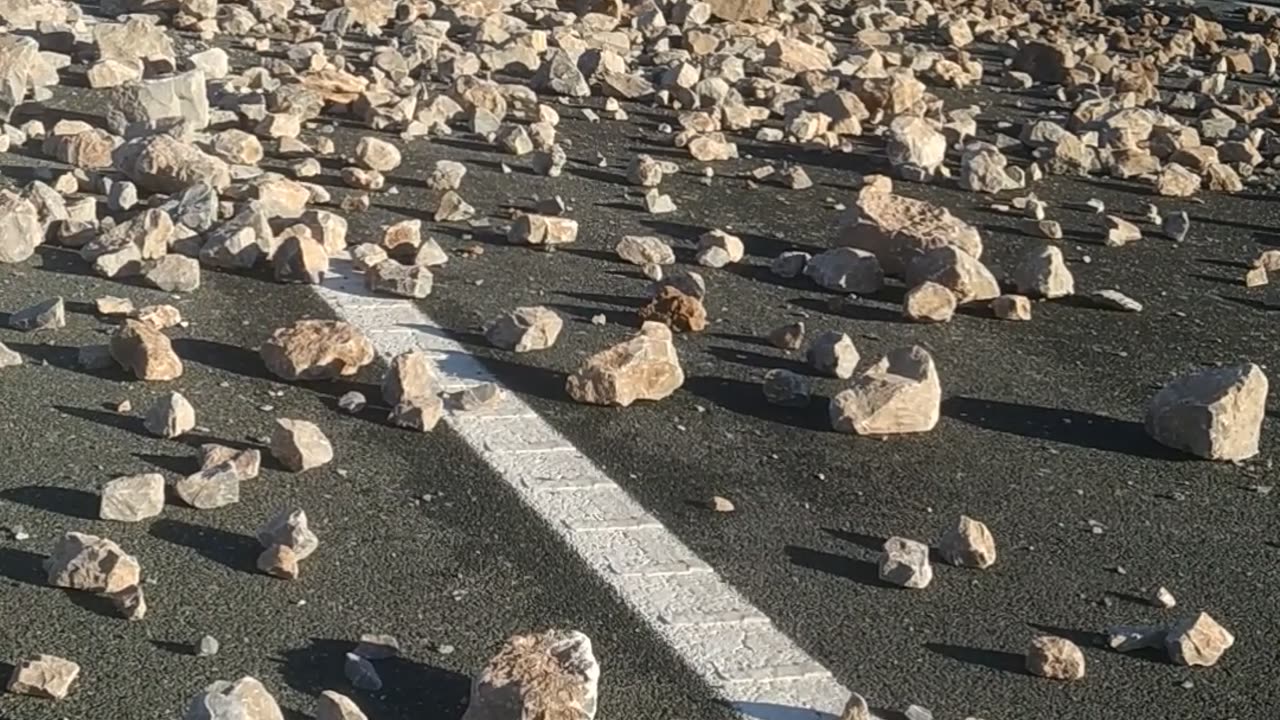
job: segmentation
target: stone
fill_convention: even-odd
[[[1156,190],[1158,194],[1168,197],[1190,197],[1200,190],[1202,181],[1200,176],[1179,164],[1172,163],[1165,166],[1158,176],[1156,182]]]
[[[1162,585],[1152,592],[1151,599],[1152,604],[1163,609],[1171,609],[1177,605],[1176,599],[1170,591]]]
[[[706,4],[711,15],[722,20],[733,22],[755,22],[765,19],[773,7],[773,0],[708,0]]]
[[[1005,294],[993,299],[991,303],[991,309],[995,317],[1002,320],[1019,321],[1029,321],[1031,317],[1031,304],[1030,299],[1022,295]]]
[[[183,363],[172,347],[171,340],[150,324],[134,320],[128,320],[112,335],[109,346],[110,356],[124,369],[134,374],[138,379],[148,381],[172,381],[183,374]]]
[[[945,532],[938,545],[942,556],[948,563],[961,567],[984,569],[992,566],[996,562],[997,554],[994,538],[986,525],[980,521],[962,515],[955,526]]]
[[[22,658],[14,667],[6,685],[7,691],[14,694],[56,700],[61,700],[67,697],[81,670],[77,663],[57,656],[42,654]]]
[[[1140,228],[1135,224],[1115,215],[1107,215],[1106,219],[1108,226],[1106,241],[1107,247],[1120,247],[1141,239],[1142,235]]]
[[[358,142],[354,152],[355,161],[366,169],[384,173],[390,172],[398,167],[402,160],[400,151],[391,143],[381,139],[365,136]]]
[[[382,660],[394,658],[400,655],[400,644],[395,636],[383,634],[362,634],[359,642],[353,652],[358,655],[370,660]]]
[[[24,363],[21,355],[2,343],[0,343],[0,368],[18,367]]]
[[[170,439],[178,437],[194,428],[196,424],[195,409],[181,393],[169,392],[157,399],[148,411],[144,423],[145,429],[155,436]]]
[[[182,322],[180,311],[172,305],[154,305],[137,308],[132,314],[132,318],[151,326],[158,330],[161,330],[177,326]]]
[[[627,407],[638,400],[660,400],[674,393],[684,382],[684,375],[673,343],[670,329],[665,324],[646,322],[634,337],[590,357],[566,380],[566,391],[573,400],[585,404]]]
[[[542,633],[510,637],[498,652],[472,680],[469,703],[461,720],[518,720],[522,718],[561,718],[579,720],[592,720],[596,715],[600,667],[594,656],[590,639],[580,632],[553,629]]]
[[[966,190],[991,194],[1017,189],[1022,186],[1007,173],[1008,160],[994,144],[975,142],[967,146],[961,158],[960,186]]]
[[[1014,56],[1012,66],[1014,70],[1028,73],[1038,82],[1057,84],[1065,82],[1069,75],[1069,71],[1076,66],[1078,59],[1070,45],[1039,40],[1031,40],[1023,45]]]
[[[957,296],[947,287],[931,281],[926,281],[912,288],[905,294],[903,302],[903,315],[909,319],[918,322],[938,323],[951,321],[957,306]]]
[[[802,273],[812,257],[809,253],[798,251],[784,251],[773,260],[770,265],[770,272],[776,276],[788,279],[797,277]]]
[[[950,290],[955,296],[958,303],[992,300],[1000,294],[999,284],[992,273],[979,261],[955,246],[942,246],[915,257],[908,266],[905,276],[907,287],[915,287],[927,282],[936,283]]]
[[[209,144],[210,151],[216,156],[230,163],[246,165],[256,165],[262,160],[264,153],[261,143],[257,137],[244,131],[232,128],[218,132],[214,135]]]
[[[910,589],[924,589],[932,582],[933,572],[929,559],[929,549],[927,545],[916,541],[899,537],[891,537],[885,541],[883,551],[878,563],[878,577],[884,582]]]
[[[578,222],[568,218],[531,214],[524,214],[517,218],[508,232],[507,239],[510,244],[549,246],[571,243],[576,240],[578,232]]]
[[[648,154],[636,154],[631,160],[627,170],[627,179],[631,184],[649,188],[659,186],[666,174],[665,165]]]
[[[393,259],[388,259],[375,265],[365,272],[365,285],[372,291],[405,297],[421,299],[430,295],[434,282],[434,276],[427,267],[403,264]]]
[[[139,621],[145,619],[148,607],[142,587],[134,585],[114,593],[110,593],[105,595],[118,613],[128,621]]]
[[[940,418],[941,386],[933,360],[928,351],[918,345],[894,350],[856,379],[853,385],[832,398],[829,412],[832,426],[836,431],[864,435],[886,435],[925,432],[934,428]]]
[[[1185,239],[1190,227],[1190,220],[1188,214],[1184,211],[1179,211],[1164,216],[1161,225],[1161,230],[1167,237],[1175,242],[1180,242]]]
[[[369,660],[355,653],[346,653],[344,659],[344,675],[354,688],[370,692],[375,692],[382,689],[383,683],[375,668]]]
[[[206,635],[201,637],[196,646],[196,656],[201,657],[209,657],[216,656],[220,649],[220,644],[217,639],[210,635]]]
[[[383,378],[381,386],[382,398],[387,405],[393,407],[407,400],[423,398],[437,394],[432,367],[425,353],[418,350],[404,352],[392,359],[389,367]]]
[[[1269,276],[1265,268],[1256,267],[1250,269],[1245,272],[1243,281],[1245,286],[1250,288],[1264,286],[1269,283]]]
[[[300,509],[286,509],[278,512],[269,519],[257,533],[257,539],[264,548],[269,548],[274,545],[286,546],[292,550],[297,560],[301,561],[312,555],[319,545],[318,537],[309,528],[306,513]]]
[[[774,368],[768,371],[764,378],[762,388],[765,399],[772,404],[787,407],[803,407],[808,405],[810,401],[810,394],[807,381],[804,377],[785,369]]]
[[[434,395],[429,396],[407,398],[392,408],[387,420],[394,426],[423,432],[428,432],[434,429],[443,416],[444,406],[442,399]]]
[[[952,215],[945,209],[922,201],[895,195],[887,178],[871,179],[860,191],[842,224],[837,244],[874,253],[886,273],[900,276],[915,257],[938,247],[955,246],[978,260],[982,253],[982,241],[977,229]]]
[[[160,78],[146,79],[124,84],[110,91],[109,106],[120,113],[128,124],[125,137],[133,137],[160,128],[168,120],[180,121],[192,130],[201,130],[209,125],[210,111],[205,75],[197,69]]]
[[[459,162],[447,160],[438,160],[435,164],[431,173],[427,178],[426,183],[429,189],[441,191],[455,191],[459,189],[467,172],[466,166]]]
[[[630,263],[639,266],[654,265],[668,265],[675,262],[674,250],[668,244],[658,237],[629,235],[623,237],[615,246],[615,251],[620,258]]]
[[[9,327],[17,330],[32,331],[64,328],[66,324],[65,313],[65,305],[63,299],[59,297],[46,300],[12,313],[8,319]]]
[[[824,289],[847,293],[870,294],[877,292],[883,287],[884,273],[876,255],[868,251],[850,247],[840,247],[825,251],[813,256],[805,266],[804,274]]]
[[[1026,670],[1034,675],[1054,680],[1071,681],[1083,679],[1085,673],[1085,659],[1083,653],[1075,643],[1063,638],[1052,636],[1038,636],[1031,640],[1026,658]]]
[[[732,160],[738,158],[739,154],[737,145],[721,132],[713,132],[696,136],[689,141],[687,148],[691,157],[701,162],[711,162]]]
[[[48,582],[51,586],[96,593],[106,593],[117,592],[131,586],[136,586],[140,580],[140,567],[137,560],[123,551],[120,546],[108,539],[76,532],[67,532],[57,542],[50,556],[44,563]]]
[[[679,332],[698,332],[704,330],[707,324],[707,316],[705,308],[701,300],[685,293],[678,288],[667,284],[660,288],[656,296],[646,305],[641,308],[638,313],[642,322],[656,322],[664,324]]]
[[[664,214],[674,212],[677,208],[673,200],[670,195],[659,192],[656,188],[650,188],[645,194],[643,198],[645,209],[649,214]]]
[[[37,208],[28,199],[7,190],[0,190],[0,263],[16,263],[23,262],[34,254],[36,247],[44,242],[44,227],[40,220]]]
[[[282,579],[293,580],[299,577],[300,571],[296,555],[291,548],[281,545],[273,545],[262,552],[256,560],[256,566],[263,573]]]
[[[563,328],[563,319],[551,309],[541,306],[532,307],[520,307],[490,323],[485,330],[485,337],[491,344],[501,349],[521,353],[547,349],[553,346]]]
[[[284,715],[275,699],[261,682],[251,676],[244,676],[233,683],[226,681],[216,681],[208,686],[190,701],[181,720],[284,720]]]
[[[1064,260],[1060,249],[1052,244],[1030,250],[1024,255],[1013,272],[1013,283],[1019,293],[1049,299],[1064,297],[1074,294],[1074,279]]]
[[[173,43],[166,31],[151,18],[133,17],[122,23],[100,23],[93,26],[92,39],[99,58],[116,59],[129,62],[138,61],[168,61],[171,66],[175,57]]]
[[[841,714],[838,720],[874,720],[866,700],[863,696],[856,693],[852,693]]]
[[[456,191],[446,191],[440,198],[433,219],[437,222],[445,223],[450,222],[462,222],[473,218],[476,212],[475,208],[464,200]]]
[[[791,351],[798,350],[803,344],[805,336],[805,324],[799,320],[781,325],[768,332],[767,338],[771,344],[780,349]]]
[[[1105,289],[1090,293],[1088,298],[1097,306],[1105,309],[1136,313],[1143,311],[1143,305],[1136,300],[1114,289]]]
[[[329,440],[315,423],[283,418],[276,421],[276,427],[271,436],[271,455],[287,469],[294,472],[301,472],[324,465],[333,459],[333,446],[329,444]]]
[[[1152,438],[1169,447],[1211,460],[1240,461],[1258,454],[1261,426],[1266,413],[1267,377],[1257,365],[1245,363],[1231,366],[1201,370],[1175,379],[1158,392],[1148,406],[1145,422],[1146,431]]]
[[[31,84],[31,69],[37,64],[39,55],[39,46],[36,40],[11,33],[0,35],[0,121],[7,122],[18,105],[22,103]]]
[[[709,231],[700,236],[697,248],[696,260],[698,264],[707,267],[720,268],[732,263],[741,262],[745,255],[745,247],[741,239],[736,236],[717,229]]]
[[[192,292],[200,287],[200,268],[197,260],[176,254],[169,254],[159,259],[148,269],[144,273],[144,277],[150,285],[166,292]]]
[[[325,380],[354,375],[360,368],[374,361],[374,350],[371,343],[358,328],[346,322],[329,320],[301,320],[290,326],[277,329],[262,346],[260,354],[266,366],[273,374],[286,380]]]
[[[230,464],[241,481],[251,480],[259,476],[261,461],[261,450],[254,448],[242,449],[212,443],[201,445],[201,470],[209,470],[225,464]]]
[[[809,365],[823,375],[844,379],[851,378],[860,359],[860,355],[848,335],[835,331],[826,331],[816,336],[811,343],[806,355]]]
[[[338,408],[349,414],[358,414],[364,410],[367,405],[367,399],[363,394],[357,391],[348,391],[341,396],[337,402]]]
[[[178,480],[174,485],[175,494],[188,505],[194,508],[204,510],[216,509],[237,503],[240,497],[240,475],[235,465],[229,461],[218,465],[211,466]]]
[[[541,90],[557,95],[573,97],[590,97],[591,89],[573,56],[561,48],[552,48],[546,52],[544,61],[531,80],[531,85],[534,89]]]
[[[310,231],[304,227],[303,231],[288,233],[280,243],[272,260],[274,278],[279,282],[319,285],[329,271],[330,263],[329,253],[321,242],[313,237]]]
[[[945,160],[947,145],[946,137],[930,120],[912,115],[903,115],[896,118],[890,123],[886,137],[886,150],[890,162],[903,177],[915,180],[925,180],[932,176]]]
[[[368,720],[367,716],[362,712],[353,700],[332,690],[325,690],[320,695],[317,706],[316,720]]]
[[[1164,641],[1165,647],[1171,661],[1177,665],[1209,667],[1215,665],[1226,651],[1234,645],[1235,637],[1207,613],[1201,612],[1195,615],[1184,618],[1169,627]]]
[[[199,183],[205,183],[220,192],[230,186],[230,172],[226,162],[168,134],[158,134],[132,140],[117,148],[113,155],[115,165],[142,190],[161,193],[180,192]]]

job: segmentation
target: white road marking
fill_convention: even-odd
[[[508,392],[499,406],[483,412],[447,415],[445,421],[632,609],[674,649],[693,671],[711,685],[740,715],[761,720],[834,720],[850,694],[819,662],[807,655],[658,521],[517,396]],[[409,300],[370,296],[348,263],[335,261],[335,270],[316,291],[338,316],[363,330],[384,359],[417,348],[432,357],[440,385],[451,392],[498,379]]]

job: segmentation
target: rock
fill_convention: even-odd
[[[138,584],[140,580],[140,567],[137,560],[123,551],[120,546],[108,539],[76,532],[67,532],[57,542],[50,556],[44,563],[48,582],[51,586],[98,593],[113,593]]]
[[[382,381],[381,390],[382,396],[386,404],[393,407],[408,399],[424,398],[437,394],[431,363],[422,351],[415,350],[404,352],[393,359]]]
[[[644,323],[639,333],[632,338],[590,357],[566,381],[566,391],[573,400],[586,404],[627,407],[637,400],[660,400],[670,395],[684,383],[684,377],[669,328],[660,323]]]
[[[712,230],[699,237],[696,259],[699,265],[706,267],[720,268],[732,263],[741,262],[745,254],[745,247],[740,238],[720,230]]]
[[[394,426],[424,432],[428,432],[434,429],[443,416],[444,408],[443,401],[437,396],[432,396],[408,398],[393,407],[388,417],[388,421]]]
[[[0,342],[0,368],[16,367],[23,364],[23,360],[21,355]]]
[[[346,653],[344,659],[344,675],[354,688],[371,692],[382,690],[383,683],[375,668],[366,658],[354,653]]]
[[[349,414],[358,414],[364,410],[367,405],[367,400],[365,396],[357,391],[348,391],[338,399],[337,404],[340,409]]]
[[[859,353],[848,335],[834,331],[825,331],[814,338],[807,352],[807,362],[816,370],[825,375],[842,379],[851,378],[860,358]]]
[[[806,265],[804,274],[824,289],[848,293],[871,294],[879,291],[883,287],[884,273],[877,256],[868,251],[849,247],[831,249],[813,256]]]
[[[198,289],[200,285],[200,270],[198,261],[193,258],[175,254],[170,254],[162,257],[143,274],[149,284],[161,290],[172,293],[185,292],[192,292]]]
[[[1158,194],[1168,197],[1190,197],[1200,190],[1201,184],[1201,177],[1183,166],[1175,163],[1171,163],[1165,166],[1158,176],[1156,182],[1156,190]]]
[[[0,123],[9,121],[13,112],[23,101],[31,84],[31,70],[39,61],[39,46],[35,39],[20,36],[12,32],[0,36]]]
[[[1151,595],[1152,604],[1163,609],[1173,609],[1177,604],[1176,599],[1170,591],[1164,587],[1158,587]]]
[[[36,304],[15,312],[9,316],[8,323],[10,327],[17,330],[30,331],[64,328],[66,325],[64,300],[59,297],[42,301]]]
[[[322,692],[319,698],[317,707],[316,720],[368,720],[366,715],[361,711],[353,700],[334,691],[327,690]]]
[[[1107,247],[1121,247],[1142,238],[1140,227],[1116,215],[1107,215],[1106,220],[1108,224],[1106,243]]]
[[[81,668],[75,662],[51,655],[40,654],[23,658],[14,666],[6,687],[7,691],[14,694],[57,700],[65,699],[79,675]]]
[[[637,266],[656,265],[667,265],[675,262],[675,255],[673,249],[665,242],[658,237],[629,235],[623,237],[615,246],[615,251],[619,257],[628,262]]]
[[[1107,629],[1108,645],[1111,649],[1122,653],[1163,646],[1167,635],[1167,628],[1158,626],[1118,626]]]
[[[1076,66],[1077,57],[1069,45],[1038,40],[1031,40],[1022,46],[1014,56],[1012,66],[1014,70],[1028,73],[1038,82],[1057,84],[1065,82],[1069,75],[1069,71]]]
[[[579,69],[574,57],[561,48],[552,48],[546,52],[544,61],[530,82],[534,89],[546,91],[552,94],[573,97],[590,97],[591,89],[585,77]]]
[[[767,336],[769,342],[779,349],[790,351],[798,350],[803,345],[805,334],[805,323],[797,321],[779,326],[770,331]]]
[[[656,322],[664,324],[679,332],[699,332],[705,329],[707,324],[706,310],[701,300],[696,297],[686,294],[674,286],[666,285],[661,288],[656,297],[640,309],[638,314],[642,322]]]
[[[128,621],[139,621],[145,619],[148,607],[145,599],[145,595],[141,586],[132,586],[115,593],[111,593],[106,595],[117,612]]]
[[[1029,321],[1031,317],[1031,304],[1030,299],[1022,295],[1002,295],[993,299],[991,303],[991,310],[997,319],[1015,321]]]
[[[290,548],[298,561],[306,559],[318,548],[319,542],[317,537],[309,528],[306,513],[300,509],[289,509],[280,511],[273,515],[257,533],[258,540],[265,549],[276,544]]]
[[[182,720],[284,720],[284,715],[275,699],[261,682],[250,676],[245,676],[234,682],[216,681],[207,687],[189,703]]]
[[[1175,379],[1159,391],[1148,406],[1145,423],[1146,433],[1162,444],[1206,459],[1236,461],[1247,459],[1258,453],[1261,427],[1266,411],[1267,377],[1257,365],[1246,363],[1237,365],[1202,370]]]
[[[129,125],[125,133],[126,137],[134,137],[161,128],[166,120],[177,120],[193,130],[201,130],[209,125],[210,111],[205,75],[197,69],[160,78],[147,79],[126,83],[110,91],[109,103],[112,109],[118,111]]]
[[[292,549],[286,546],[278,545],[273,545],[261,553],[256,561],[257,568],[264,573],[282,579],[293,580],[299,577],[300,571],[296,555]]]
[[[899,537],[891,537],[884,542],[884,551],[878,562],[878,575],[881,580],[901,587],[913,589],[924,589],[929,585],[933,577],[933,571],[929,559],[929,547],[923,543]]]
[[[119,477],[105,484],[101,492],[99,515],[101,519],[127,522],[136,522],[157,516],[162,512],[165,498],[165,481],[163,476],[157,473]]]
[[[887,134],[886,149],[890,162],[904,178],[923,181],[931,177],[944,161],[947,148],[946,136],[928,119],[912,115],[901,115],[890,123]]]
[[[1165,216],[1161,224],[1161,230],[1167,237],[1175,242],[1180,242],[1184,240],[1190,228],[1190,220],[1188,214],[1184,211],[1179,211]]]
[[[25,261],[33,255],[36,247],[44,242],[44,229],[35,206],[28,200],[17,194],[4,190],[0,190],[0,263],[17,263]]]
[[[217,655],[220,649],[220,644],[217,639],[210,635],[206,635],[201,637],[196,646],[196,656],[201,657],[211,657]]]
[[[788,370],[775,368],[770,370],[766,373],[762,387],[763,393],[767,401],[776,405],[790,407],[803,407],[808,405],[810,401],[810,394],[807,381],[804,377]]]
[[[1246,271],[1243,282],[1245,286],[1250,288],[1264,286],[1269,283],[1269,276],[1265,268],[1255,267]]]
[[[915,287],[927,282],[936,283],[950,290],[955,295],[957,303],[991,300],[1000,294],[999,284],[992,273],[982,263],[954,245],[936,248],[914,258],[907,268],[905,279],[908,287]]]
[[[753,22],[765,19],[772,9],[773,0],[708,0],[706,3],[711,15],[722,20],[733,22]]]
[[[321,320],[301,320],[288,327],[277,329],[259,351],[269,371],[286,380],[323,380],[354,375],[359,369],[374,360],[373,345],[356,327],[343,321]]]
[[[992,194],[1017,189],[1022,186],[1007,173],[1008,160],[995,145],[976,141],[966,147],[961,159],[960,186],[967,190]]]
[[[508,243],[515,244],[551,246],[573,242],[577,239],[578,222],[567,218],[530,214],[524,214],[517,218],[507,233]]]
[[[721,132],[713,132],[696,136],[688,142],[687,148],[691,157],[701,162],[712,162],[732,160],[739,157],[738,147]]]
[[[401,153],[393,144],[384,140],[367,136],[361,138],[356,147],[354,154],[356,162],[366,169],[387,173],[397,168],[401,163]]]
[[[996,562],[997,554],[994,538],[984,523],[962,515],[955,526],[944,533],[939,543],[940,552],[947,562],[960,567],[983,569],[990,567]]]
[[[315,285],[320,284],[329,270],[329,254],[323,244],[312,236],[311,232],[303,227],[300,232],[290,232],[280,243],[272,260],[274,277],[279,282],[292,282]]]
[[[447,160],[440,160],[435,163],[432,173],[427,177],[426,185],[429,189],[441,191],[455,191],[459,189],[467,172],[466,166],[459,162]]]
[[[520,307],[489,324],[485,331],[485,338],[496,347],[520,353],[547,349],[554,345],[563,327],[563,321],[558,314],[546,307],[535,306],[533,307]]]
[[[677,208],[673,200],[670,195],[662,193],[655,188],[650,188],[645,194],[643,198],[645,209],[649,214],[664,214],[674,212]]]
[[[301,472],[325,465],[333,459],[334,455],[332,445],[317,425],[307,421],[295,419],[278,419],[271,438],[270,449],[273,457],[287,469],[294,472]]]
[[[178,480],[174,485],[175,494],[188,505],[194,508],[204,510],[216,509],[237,503],[240,497],[240,475],[235,465],[229,461],[208,467]]]
[[[389,259],[372,266],[365,274],[365,284],[370,290],[405,297],[421,299],[430,295],[434,285],[434,276],[427,267],[403,264],[395,260]]]
[[[519,635],[510,638],[472,681],[469,703],[462,720],[519,720],[523,718],[573,718],[577,720],[592,720],[596,713],[600,668],[593,654],[590,638],[578,631],[550,630],[541,634]]]
[[[117,148],[113,155],[114,164],[143,190],[161,193],[179,192],[203,182],[220,192],[230,186],[230,171],[225,161],[203,152],[194,146],[167,134],[158,134],[132,140]]]
[[[183,374],[183,363],[174,351],[170,340],[151,324],[134,320],[128,320],[112,335],[109,346],[110,356],[124,369],[132,373],[139,379],[147,381],[172,381]]]
[[[261,451],[253,448],[247,449],[239,449],[217,444],[204,444],[200,446],[201,456],[201,470],[209,470],[225,464],[230,464],[241,481],[250,480],[258,477],[260,471],[261,457]]]
[[[894,195],[887,178],[873,179],[858,193],[857,199],[841,226],[838,244],[874,253],[886,273],[900,275],[915,257],[938,247],[955,246],[977,260],[982,255],[982,242],[977,229],[950,214],[946,209],[921,201]]]
[[[931,355],[920,346],[895,349],[856,379],[853,385],[832,398],[829,411],[833,430],[864,435],[887,435],[930,431],[937,423],[940,416],[941,391],[940,382]]]
[[[839,720],[874,720],[865,697],[856,693],[852,693],[841,714]]]
[[[1235,642],[1235,637],[1207,613],[1201,612],[1194,616],[1184,618],[1169,627],[1165,640],[1165,647],[1171,661],[1177,665],[1209,667],[1215,665],[1223,655]]]
[[[1032,250],[1025,254],[1016,267],[1013,276],[1013,282],[1019,293],[1050,299],[1068,296],[1074,294],[1074,278],[1065,264],[1061,250],[1057,246],[1047,245]]]
[[[1032,638],[1026,658],[1026,668],[1028,672],[1038,676],[1056,680],[1071,681],[1082,679],[1085,674],[1085,658],[1079,647],[1070,641],[1063,638],[1051,636],[1040,636]]]
[[[161,330],[177,326],[182,322],[180,311],[172,305],[153,305],[136,309],[131,316],[135,319],[149,325],[156,329]]]
[[[784,251],[773,260],[770,265],[770,272],[779,277],[790,279],[802,274],[812,257],[809,253],[797,251]]]
[[[230,163],[246,165],[255,165],[261,161],[264,155],[263,147],[257,137],[242,130],[233,128],[217,132],[209,143],[209,150],[216,156]]]
[[[157,399],[148,411],[144,423],[145,428],[152,434],[163,438],[170,439],[178,437],[194,428],[196,424],[195,409],[181,393],[169,392]]]
[[[912,321],[934,323],[951,321],[957,306],[957,298],[949,288],[934,282],[926,281],[912,288],[905,294],[903,302],[903,315]]]
[[[370,660],[379,660],[390,659],[400,655],[400,644],[395,636],[382,634],[362,634],[358,646],[352,651],[356,654]]]
[[[1089,294],[1089,299],[1097,306],[1106,309],[1136,313],[1143,311],[1143,304],[1116,290],[1110,289],[1104,289]]]

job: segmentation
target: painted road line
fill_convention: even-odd
[[[841,710],[850,693],[817,661],[806,654],[627,493],[516,395],[508,391],[499,405],[479,413],[447,414],[445,421],[601,578],[709,684],[742,715],[763,720],[828,720]],[[316,291],[338,316],[365,331],[381,357],[388,358],[409,350],[422,350],[432,359],[440,386],[451,392],[498,379],[418,308],[413,301],[371,296],[348,262],[335,259],[334,270]]]

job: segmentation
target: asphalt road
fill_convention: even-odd
[[[1031,323],[1006,323],[970,311],[939,327],[905,323],[899,316],[900,287],[832,313],[822,291],[769,276],[767,262],[782,250],[829,247],[855,174],[884,169],[873,148],[850,156],[742,140],[743,160],[718,164],[710,186],[683,152],[655,144],[658,115],[636,108],[629,123],[589,123],[568,107],[560,133],[574,142],[564,177],[546,179],[466,136],[403,143],[406,159],[370,212],[352,217],[352,237],[377,238],[382,224],[419,216],[448,250],[481,242],[484,256],[449,260],[423,308],[846,685],[883,707],[923,704],[939,717],[1268,719],[1280,712],[1280,607],[1273,599],[1280,573],[1276,498],[1249,488],[1274,485],[1275,422],[1266,422],[1261,455],[1237,466],[1186,460],[1148,441],[1139,426],[1146,401],[1170,376],[1208,364],[1251,360],[1268,368],[1277,341],[1277,289],[1242,287],[1243,263],[1280,240],[1280,203],[1266,192],[1175,202],[1121,181],[1049,179],[1035,188],[1068,233],[1062,245],[1081,291],[1117,288],[1146,304],[1142,314],[1113,313],[1072,301],[1036,303]],[[267,469],[238,506],[204,513],[174,505],[152,523],[121,525],[94,520],[94,488],[117,474],[147,471],[190,473],[199,438],[161,442],[105,407],[127,397],[139,409],[163,389],[74,368],[75,347],[100,341],[107,326],[85,312],[94,297],[113,293],[156,302],[161,293],[93,278],[73,254],[45,247],[36,262],[0,268],[0,309],[11,311],[57,293],[72,302],[68,329],[34,336],[0,329],[0,339],[33,361],[2,373],[0,526],[23,525],[33,538],[20,542],[0,532],[0,565],[7,611],[0,619],[0,648],[65,655],[86,668],[79,691],[60,705],[0,696],[0,717],[166,718],[207,681],[250,673],[266,681],[290,710],[308,714],[320,689],[342,687],[341,652],[362,632],[393,632],[407,647],[407,658],[383,669],[388,691],[359,699],[371,718],[460,718],[467,677],[508,633],[558,624],[590,634],[604,667],[600,719],[726,717],[710,695],[443,426],[424,438],[336,412],[332,402],[349,384],[296,387],[268,379],[253,349],[276,326],[327,311],[307,289],[209,272],[200,291],[177,302],[192,325],[176,334],[189,371],[175,386],[192,399],[207,438],[252,444],[278,415],[316,419],[339,448],[335,464],[300,477]],[[712,328],[677,341],[688,380],[675,397],[616,411],[572,404],[563,393],[563,378],[587,356],[631,332],[645,280],[611,253],[622,234],[656,234],[673,242],[687,265],[698,234],[714,227],[738,233],[748,244],[745,263],[705,273]],[[863,440],[828,431],[825,401],[841,383],[815,377],[812,406],[789,411],[765,404],[758,385],[769,367],[803,370],[802,361],[758,339],[773,326],[800,317],[812,332],[836,328],[852,335],[866,363],[904,343],[923,343],[936,357],[945,392],[942,423],[927,436]],[[150,618],[132,625],[75,595],[44,586],[38,564],[60,531],[105,532],[139,557],[149,579]],[[422,177],[442,157],[469,164],[463,196],[498,226],[509,209],[560,194],[583,226],[577,243],[552,254],[506,245],[495,228],[430,223]],[[986,521],[1001,547],[1000,563],[984,573],[939,566],[933,586],[919,593],[886,587],[875,578],[875,551],[889,534],[934,541],[960,512]],[[1120,655],[1095,646],[1111,624],[1161,621],[1205,609],[1235,633],[1238,642],[1216,669],[1174,667],[1156,655]],[[323,544],[295,584],[253,573],[254,529],[272,510],[292,503],[306,508]],[[1000,277],[1035,240],[1016,231],[1016,219],[988,210],[989,199],[938,185],[899,184],[902,192],[945,205],[982,228],[988,263]],[[515,305],[548,304],[571,320],[555,349],[519,357],[490,349],[477,334],[483,323]],[[1104,227],[1082,202],[1093,197],[1134,218],[1152,201],[1165,211],[1186,209],[1195,221],[1187,243],[1152,236],[1119,250],[1102,246]],[[1048,631],[1085,645],[1088,678],[1060,685],[1021,671],[1027,640]],[[679,211],[650,217],[623,178],[626,161],[639,150],[678,160],[687,171],[663,184]],[[802,163],[818,185],[806,191],[747,185],[742,173],[765,163]],[[982,102],[992,118],[1054,108],[1048,101],[984,92],[956,96]],[[1160,584],[1174,591],[1180,607],[1159,611],[1138,598]],[[193,658],[185,648],[207,632],[223,641],[218,657]],[[33,161],[11,154],[0,158],[6,178],[23,181]],[[732,498],[739,511],[721,516],[699,506],[712,493]],[[91,95],[73,92],[57,105],[90,113]],[[338,128],[339,151],[353,146],[359,131]],[[376,382],[376,367],[353,384]]]

